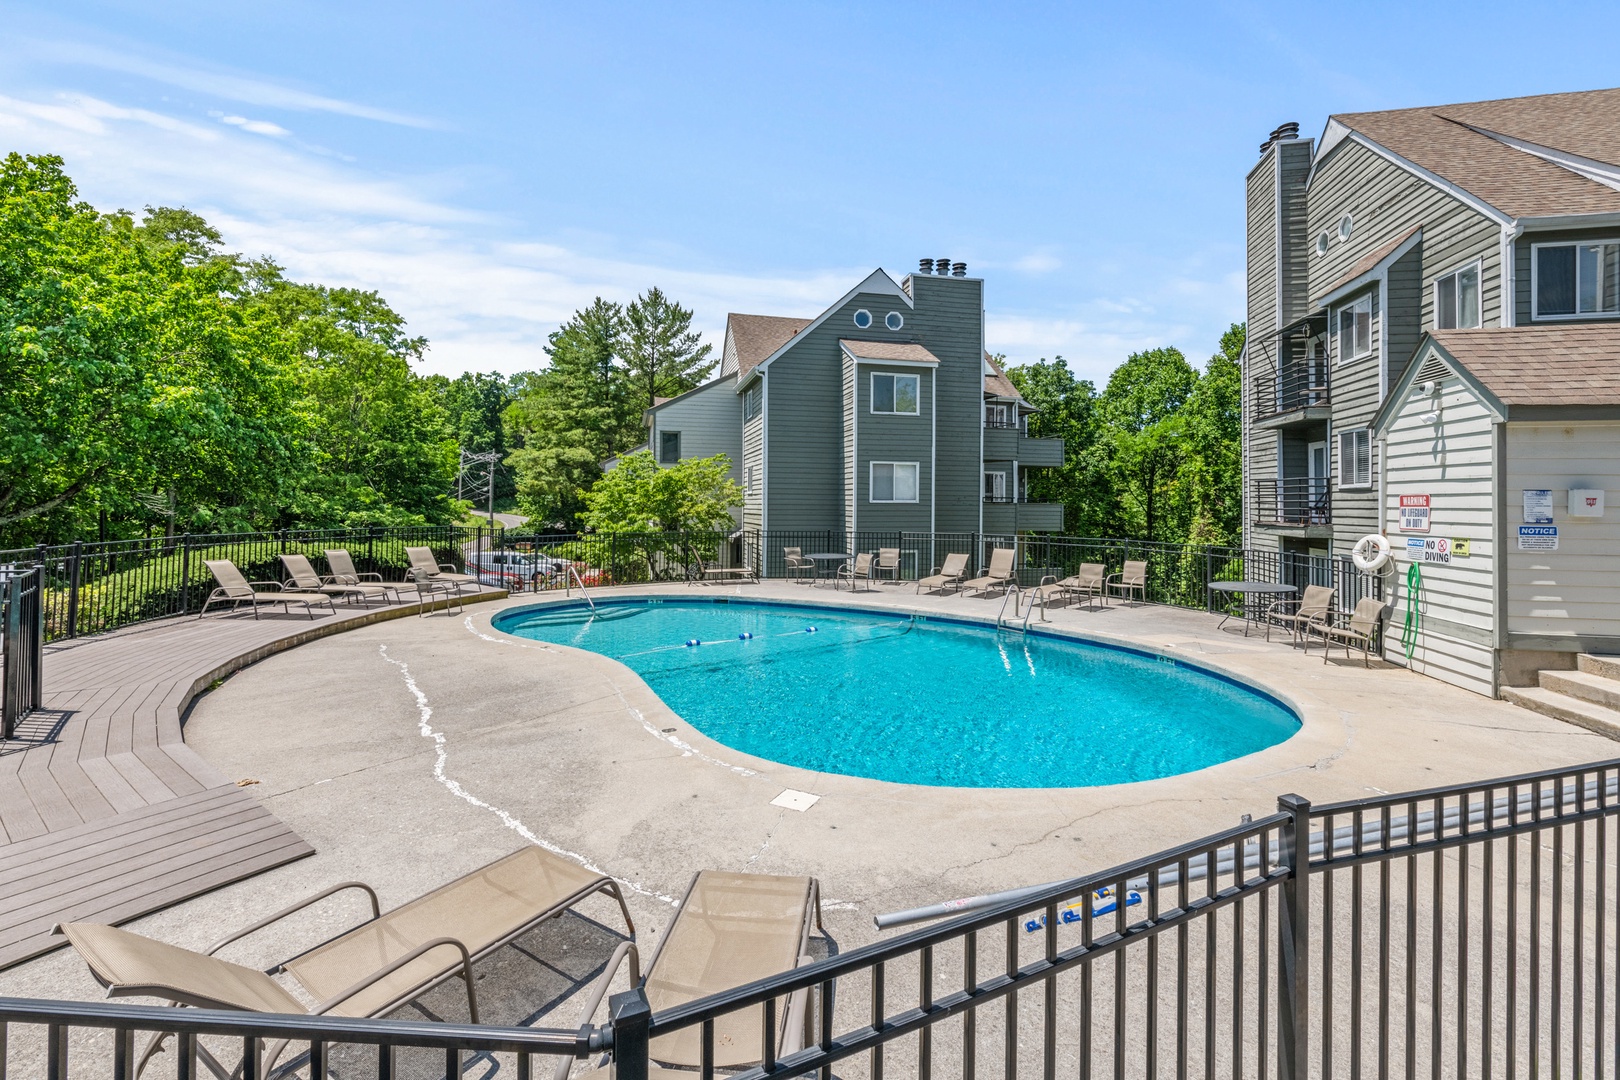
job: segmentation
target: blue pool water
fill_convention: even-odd
[[[1267,695],[1166,658],[1039,634],[1022,635],[951,622],[879,613],[751,602],[671,599],[597,603],[597,615],[582,607],[514,609],[497,617],[495,627],[516,636],[586,649],[618,659],[640,675],[675,712],[712,739],[752,755],[801,768],[905,783],[965,787],[1074,787],[1137,781],[1185,773],[1263,749],[1289,738],[1300,727],[1294,713]]]

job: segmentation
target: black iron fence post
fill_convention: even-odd
[[[75,540],[71,546],[69,574],[69,592],[67,608],[67,637],[72,638],[77,636],[79,605],[80,599],[81,565],[83,543]]]
[[[180,599],[179,614],[184,615],[189,612],[189,577],[191,546],[191,540],[190,533],[181,535],[179,548],[181,561]]]
[[[616,1080],[647,1080],[649,1069],[649,1026],[652,1012],[645,994],[639,987],[610,996],[609,1002],[613,1038],[612,1053]]]
[[[1278,924],[1280,969],[1277,1035],[1277,1056],[1279,1080],[1300,1080],[1308,1075],[1310,914],[1308,874],[1311,802],[1296,794],[1287,794],[1278,799],[1279,812],[1290,815],[1282,826],[1279,841],[1279,863],[1289,871],[1283,882]]]

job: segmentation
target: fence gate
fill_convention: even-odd
[[[44,567],[36,567],[26,571],[0,573],[0,607],[4,608],[0,621],[0,684],[4,685],[0,699],[0,739],[13,737],[17,722],[42,704],[43,600]]]

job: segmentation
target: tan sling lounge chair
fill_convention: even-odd
[[[946,555],[944,562],[932,575],[918,579],[916,591],[920,593],[922,588],[941,591],[947,588],[953,587],[960,591],[967,567],[968,555],[964,553],[951,553]]]
[[[1370,654],[1377,631],[1386,609],[1385,601],[1374,598],[1362,598],[1357,604],[1346,625],[1334,625],[1335,612],[1327,611],[1311,618],[1305,627],[1307,653],[1310,646],[1309,635],[1316,634],[1323,638],[1325,665],[1333,644],[1344,645],[1347,660],[1351,658],[1351,649],[1358,646],[1363,653],[1364,667],[1370,667]]]
[[[624,958],[629,958],[631,986],[642,985],[654,1013],[790,970],[809,961],[808,946],[812,923],[823,931],[816,878],[703,871],[695,875],[671,926],[656,950],[642,980],[635,944],[625,942],[600,976],[580,1021],[588,1024]],[[714,1067],[735,1069],[760,1062],[763,1056],[762,1005],[717,1017],[713,1024]],[[652,1041],[649,1054],[656,1063],[695,1068],[701,1067],[701,1028],[695,1025]],[[777,1055],[792,1053],[803,1047],[809,1018],[808,993],[800,992],[778,1005]],[[558,1065],[556,1080],[566,1077],[572,1062],[565,1057]]]
[[[1092,600],[1102,598],[1105,583],[1104,566],[1099,563],[1083,563],[1075,574],[1060,581],[1050,574],[1033,592],[1033,598],[1043,602],[1058,598],[1068,601],[1076,597],[1084,599],[1089,605]]]
[[[350,553],[344,549],[326,549],[323,553],[331,572],[327,579],[333,584],[359,586],[371,589],[380,589],[394,594],[394,599],[399,600],[401,586],[395,583],[384,582],[381,574],[375,572],[361,573],[357,571]]]
[[[369,586],[329,583],[322,580],[306,556],[299,554],[282,554],[280,558],[289,577],[282,587],[289,592],[316,593],[331,597],[366,600],[375,595],[386,597],[386,590],[381,586]]]
[[[1299,642],[1306,627],[1311,621],[1324,619],[1332,607],[1336,590],[1327,586],[1308,585],[1303,596],[1297,600],[1281,600],[1272,602],[1267,609],[1266,616],[1268,643],[1273,625],[1289,628],[1293,641]]]
[[[900,548],[883,548],[878,551],[876,560],[873,565],[873,577],[882,576],[886,579],[898,583],[900,579]]]
[[[405,551],[410,561],[412,573],[419,579],[425,578],[437,582],[454,585],[458,594],[465,585],[472,585],[472,591],[478,592],[479,580],[476,576],[455,572],[452,564],[437,564],[430,547],[406,547]]]
[[[997,547],[993,549],[989,565],[985,573],[979,577],[963,583],[961,588],[975,590],[981,593],[997,587],[1004,589],[1013,583],[1015,555],[1014,549]]]
[[[111,997],[144,996],[164,998],[177,1005],[250,1011],[364,1017],[381,1016],[457,975],[465,979],[471,1022],[479,1022],[473,964],[599,890],[617,899],[632,939],[635,931],[619,888],[613,880],[532,844],[382,915],[373,889],[357,881],[336,885],[230,935],[202,954],[113,927],[90,923],[71,923],[60,928]],[[327,942],[263,971],[217,959],[213,952],[347,888],[363,890],[371,900],[373,917]],[[270,975],[285,971],[320,1003],[309,1011]],[[283,1044],[270,1044],[260,1076],[269,1075]],[[161,1039],[154,1039],[140,1059],[136,1075],[157,1048]]]
[[[259,606],[263,604],[281,604],[284,612],[291,614],[288,604],[297,603],[303,606],[308,617],[313,621],[314,615],[311,605],[316,598],[282,591],[280,583],[264,581],[249,582],[231,560],[204,560],[205,564],[218,585],[208,596],[198,616],[200,620],[212,604],[230,602],[233,611],[242,603],[251,603],[257,620]],[[330,597],[322,596],[318,600],[331,607]],[[264,586],[269,588],[259,589],[254,586]]]
[[[1105,583],[1105,593],[1118,595],[1123,599],[1128,599],[1133,593],[1145,604],[1147,562],[1138,560],[1124,562],[1121,572],[1109,576]]]

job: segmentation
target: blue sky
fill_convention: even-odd
[[[1266,132],[1287,119],[1318,135],[1327,114],[1620,85],[1620,4],[1236,4],[972,5],[948,3],[707,5],[328,3],[55,3],[0,3],[0,150],[63,154],[84,195],[101,208],[188,205],[221,226],[232,249],[274,255],[299,279],[378,288],[432,344],[425,371],[521,370],[542,365],[545,334],[597,294],[624,301],[655,283],[695,310],[697,325],[717,344],[727,311],[813,316],[877,265],[901,276],[922,256],[955,258],[986,279],[990,347],[1021,363],[1061,353],[1083,374],[1100,380],[1132,350],[1169,344],[1201,361],[1243,309],[1242,181]]]

